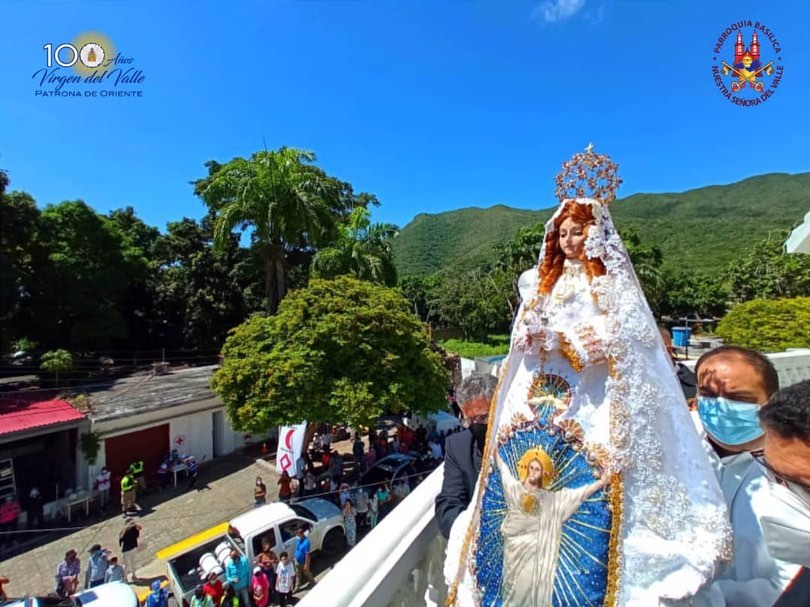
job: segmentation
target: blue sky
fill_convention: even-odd
[[[0,166],[9,172],[13,188],[30,192],[41,205],[79,197],[103,212],[130,204],[146,222],[164,229],[166,222],[205,213],[187,182],[205,174],[204,163],[285,145],[314,150],[324,170],[378,196],[382,202],[373,219],[405,225],[416,214],[501,203],[522,208],[544,208],[554,205],[553,180],[561,162],[590,142],[619,162],[625,183],[619,194],[676,191],[733,181],[764,173],[810,171],[807,143],[810,125],[810,39],[806,32],[810,11],[806,2],[703,2],[564,0],[539,1],[377,0],[102,2],[7,0],[3,4],[3,34],[0,38]],[[35,98],[33,73],[45,65],[44,44],[69,42],[88,29],[102,32],[144,73],[143,98]],[[781,45],[785,74],[775,95],[759,107],[741,108],[723,99],[711,77],[715,42],[725,26],[742,19],[760,20],[776,33]],[[763,56],[775,54],[762,37]]]

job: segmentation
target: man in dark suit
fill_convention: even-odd
[[[467,429],[461,432],[452,434],[446,439],[443,483],[442,488],[435,501],[435,512],[441,532],[447,538],[454,522],[458,516],[470,504],[481,467],[482,454],[487,430],[487,418],[491,402],[497,386],[497,380],[493,375],[473,374],[462,381],[458,393],[458,401]]]

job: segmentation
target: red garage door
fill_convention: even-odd
[[[150,481],[155,478],[157,469],[163,458],[169,451],[169,423],[146,429],[105,439],[105,447],[106,465],[111,472],[114,480],[113,493],[117,494],[120,490],[120,479],[128,468],[131,463],[138,460],[144,460],[146,478]]]

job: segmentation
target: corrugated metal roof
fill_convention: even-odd
[[[106,421],[201,401],[215,400],[217,397],[210,387],[211,378],[218,367],[214,365],[194,368],[173,370],[164,375],[142,374],[120,379],[101,389],[88,389],[90,405],[89,415],[94,422]]]
[[[69,402],[62,400],[49,400],[34,402],[11,402],[5,401],[0,404],[0,436],[4,436],[25,431],[30,429],[81,420],[86,416],[71,406]]]

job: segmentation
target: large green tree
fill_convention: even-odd
[[[774,299],[810,296],[810,255],[788,254],[784,252],[784,244],[789,234],[789,231],[778,231],[753,245],[746,253],[729,265],[726,276],[730,286],[732,301],[742,302],[754,299]]]
[[[437,292],[437,312],[446,327],[454,327],[461,330],[465,338],[481,340],[486,338],[488,333],[507,330],[512,319],[512,312],[510,308],[511,290],[509,283],[496,273],[488,272],[484,267],[463,272],[445,273],[440,276]]]
[[[5,173],[0,170],[0,355],[6,355],[12,342],[20,338],[29,337],[20,321],[27,313],[27,309],[31,304],[35,278],[35,261],[38,256],[37,231],[40,213],[34,201],[29,195],[18,192],[5,193],[9,182]]]
[[[409,301],[415,314],[424,322],[429,323],[433,320],[439,304],[439,298],[440,278],[437,274],[424,277],[413,275],[399,279],[399,287],[403,294]]]
[[[236,158],[225,164],[209,163],[209,176],[195,183],[195,188],[215,215],[214,232],[215,242],[218,247],[226,246],[234,231],[250,231],[254,246],[262,260],[265,282],[266,308],[271,313],[275,313],[286,292],[286,256],[291,249],[326,244],[333,240],[338,217],[347,203],[345,196],[346,185],[327,175],[313,164],[316,156],[312,152],[283,147],[278,150],[257,152],[249,158]]]
[[[126,287],[118,305],[122,316],[127,326],[127,347],[136,350],[150,350],[169,346],[161,340],[160,331],[155,321],[156,313],[154,287],[154,247],[160,236],[158,229],[145,223],[138,217],[132,206],[111,211],[107,216],[111,225],[117,232],[121,245],[122,257],[130,272]]]
[[[676,270],[666,269],[661,273],[662,291],[662,297],[658,311],[663,315],[668,315],[675,319],[683,317],[718,318],[724,314],[728,308],[729,293],[727,285],[720,277],[697,274],[684,270]]]
[[[629,256],[640,285],[650,307],[657,316],[661,315],[665,293],[661,267],[663,260],[663,254],[658,246],[643,243],[640,237],[633,229],[621,230],[621,237]]]
[[[545,226],[541,222],[532,226],[520,228],[514,238],[495,247],[494,252],[496,256],[495,270],[502,272],[498,282],[509,279],[509,305],[513,316],[520,302],[520,295],[518,287],[518,281],[521,274],[526,270],[538,265],[539,255],[543,242],[545,233]]]
[[[408,302],[398,290],[344,276],[329,280],[311,280],[307,288],[291,292],[274,316],[255,316],[236,328],[228,338],[223,349],[224,363],[212,379],[212,387],[224,401],[234,427],[253,432],[262,432],[280,424],[303,421],[360,424],[370,424],[381,415],[406,411],[433,412],[442,406],[448,378],[440,355],[432,351],[425,327],[411,311]]]
[[[390,286],[394,286],[398,280],[391,247],[391,241],[398,233],[397,226],[387,223],[371,223],[369,209],[361,206],[353,210],[346,223],[339,226],[339,235],[335,245],[323,248],[314,256],[312,267],[314,278],[333,278],[340,275],[350,275],[363,280],[368,280]]]
[[[232,235],[225,247],[213,248],[210,220],[199,223],[192,219],[185,218],[181,221],[169,222],[166,234],[160,236],[154,247],[156,256],[153,283],[156,302],[155,311],[155,328],[162,343],[190,349],[221,348],[228,330],[243,321],[247,314],[251,289],[249,276],[244,273],[245,265],[249,263],[249,252],[239,249],[236,237]],[[254,304],[260,303],[260,298]]]
[[[33,260],[35,275],[31,283],[31,303],[24,321],[27,336],[37,332],[35,339],[47,347],[65,347],[75,351],[105,349],[123,342],[130,334],[122,308],[127,289],[134,278],[144,276],[146,271],[143,257],[138,254],[128,255],[121,231],[111,219],[97,213],[81,200],[49,205],[42,211],[37,226],[38,247]]]

